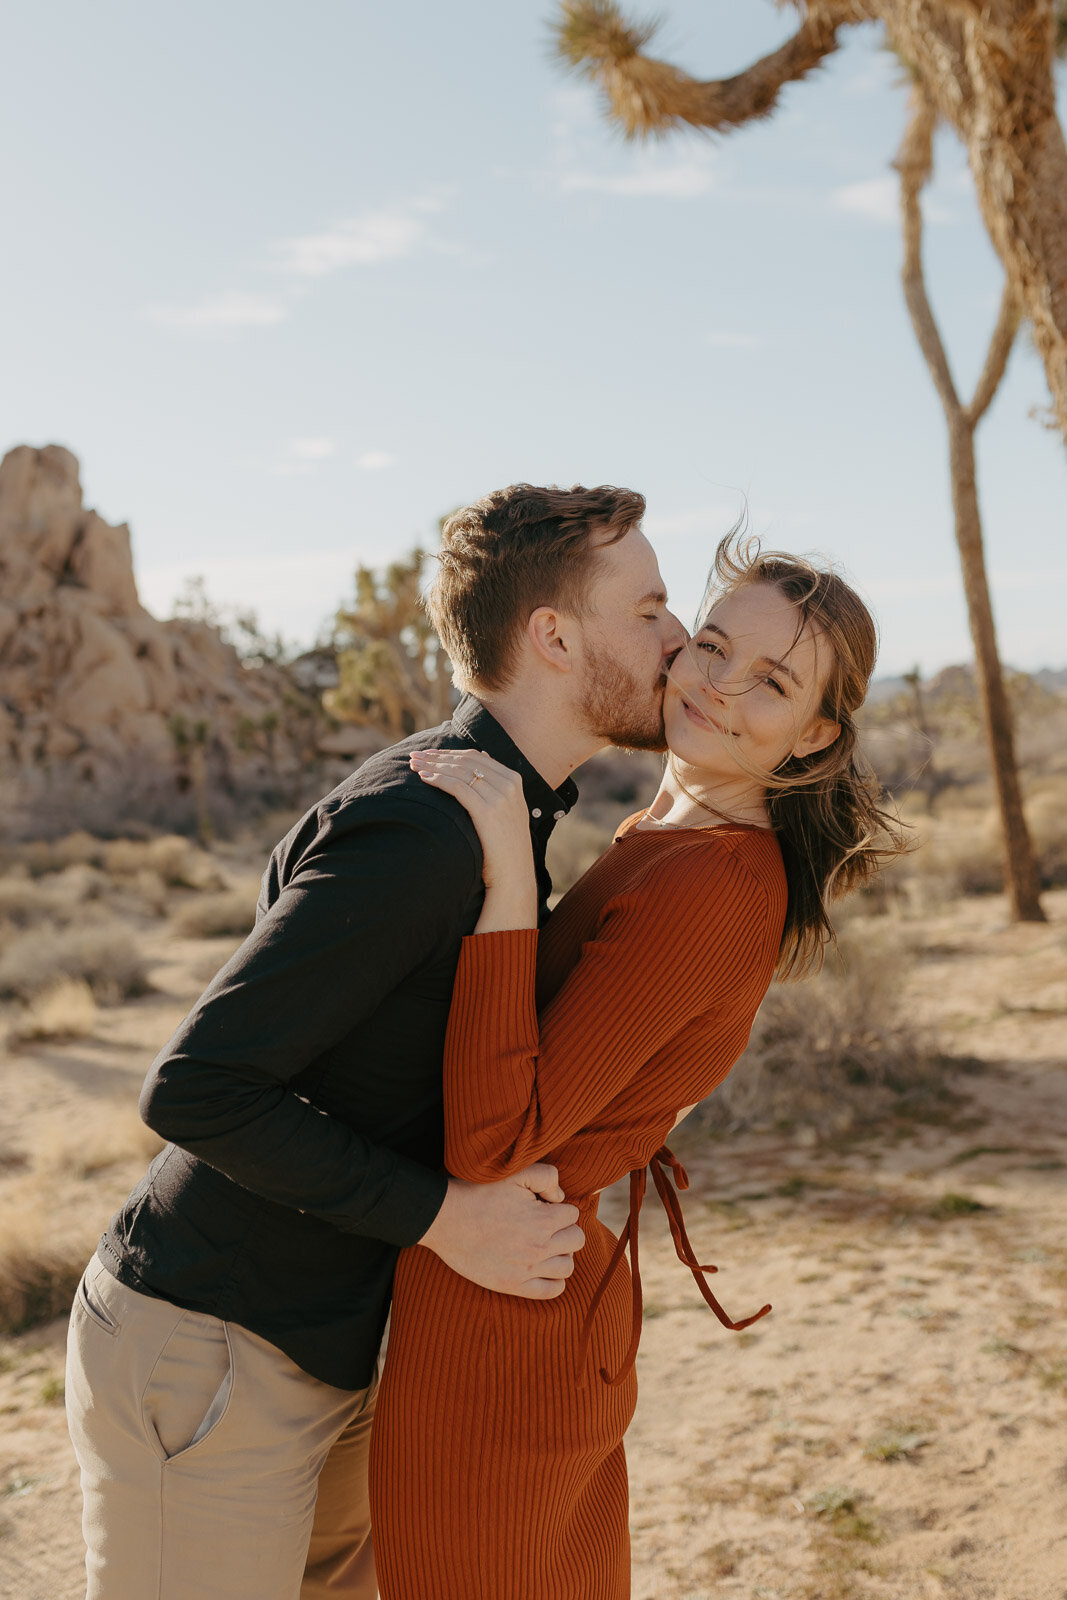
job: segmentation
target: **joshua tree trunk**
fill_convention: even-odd
[[[785,45],[730,79],[702,81],[642,53],[655,29],[628,25],[613,0],[563,0],[558,36],[561,56],[601,84],[612,116],[631,137],[663,132],[681,124],[724,131],[772,113],[783,85],[807,75],[837,47],[840,28],[866,21],[883,22],[889,43],[913,71],[926,100],[956,132],[967,149],[983,219],[1021,311],[1032,324],[1060,428],[1067,440],[1067,146],[1056,115],[1053,63],[1065,26],[1063,0],[806,0],[791,0],[803,14],[798,32]]]
[[[1045,921],[1039,897],[1039,877],[1024,814],[1014,747],[1013,722],[997,647],[994,620],[985,566],[975,467],[974,434],[996,391],[1005,370],[1020,316],[1013,288],[1007,283],[986,361],[971,404],[963,405],[958,396],[927,294],[923,277],[921,191],[930,175],[936,112],[918,88],[913,94],[911,118],[896,163],[900,175],[904,254],[902,273],[905,297],[915,332],[945,412],[949,437],[949,454],[956,539],[960,557],[981,702],[1001,818],[1005,853],[1005,877],[1014,921]]]
[[[1053,71],[1057,25],[1053,0],[1000,0],[949,5],[942,0],[871,0],[869,10],[883,19],[891,45],[916,72],[924,96],[957,133],[966,148],[984,222],[1018,304],[1030,323],[1046,372],[1061,431],[1067,439],[1067,146],[1057,117]]]

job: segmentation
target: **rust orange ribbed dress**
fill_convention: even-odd
[[[461,1277],[420,1246],[402,1252],[396,1277],[391,1330],[372,1443],[371,1488],[381,1600],[623,1600],[630,1594],[627,1478],[622,1440],[636,1401],[636,1380],[626,1361],[633,1328],[630,1275],[620,1259],[589,1316],[618,1241],[597,1218],[597,1191],[651,1162],[682,1108],[705,1098],[742,1052],[775,964],[785,915],[786,885],[778,844],[769,831],[729,826],[709,830],[637,831],[631,818],[606,852],[559,904],[545,930],[474,935],[464,940],[450,1018],[445,1061],[446,1168],[469,1181],[494,1181],[543,1158],[556,1163],[567,1198],[578,1205],[587,1240],[562,1296],[541,1302],[489,1293]],[[578,1360],[588,1319],[588,1359]],[[611,1386],[601,1373],[626,1376]]]

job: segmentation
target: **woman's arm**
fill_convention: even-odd
[[[413,752],[409,763],[424,781],[450,794],[467,810],[476,826],[482,846],[485,901],[473,933],[480,934],[506,930],[533,929],[538,927],[538,894],[528,815],[521,778],[517,773],[482,752],[436,749]]]
[[[727,850],[708,843],[655,864],[638,890],[615,896],[603,907],[595,937],[539,1022],[534,1001],[537,945],[536,910],[522,900],[525,867],[518,833],[528,834],[524,801],[500,779],[486,758],[463,752],[441,752],[454,759],[434,766],[434,782],[465,804],[487,845],[487,912],[461,951],[445,1050],[446,1164],[450,1172],[474,1182],[506,1176],[558,1148],[580,1130],[595,1125],[597,1116],[672,1040],[684,1047],[675,1082],[649,1085],[649,1114],[666,1131],[694,1094],[710,1092],[739,1055],[769,974],[768,898],[754,875]],[[628,1170],[629,1143],[636,1160],[650,1133],[645,1119],[629,1131],[618,1171]],[[708,1012],[714,1025],[693,1027]]]

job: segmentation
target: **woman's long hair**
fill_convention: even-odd
[[[798,610],[795,642],[808,626],[831,657],[818,715],[841,728],[831,745],[806,756],[790,757],[772,772],[742,765],[765,786],[769,815],[781,849],[788,886],[788,904],[777,969],[778,978],[801,978],[821,965],[826,944],[835,938],[828,903],[868,883],[884,863],[909,849],[900,821],[881,807],[882,788],[859,750],[855,715],[866,697],[877,654],[877,629],[867,606],[839,574],[811,559],[777,551],[762,551],[758,541],[735,528],[719,543],[701,610],[701,619],[723,596],[755,583],[774,585]]]

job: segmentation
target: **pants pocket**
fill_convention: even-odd
[[[202,1444],[219,1425],[228,1409],[233,1383],[231,1346],[225,1323],[214,1317],[186,1311],[175,1325],[154,1366],[142,1399],[142,1412],[145,1428],[165,1460],[174,1460]]]
[[[94,1257],[80,1280],[74,1299],[72,1315],[81,1315],[102,1331],[113,1338],[120,1332],[120,1324],[106,1304],[96,1286],[102,1269]]]

